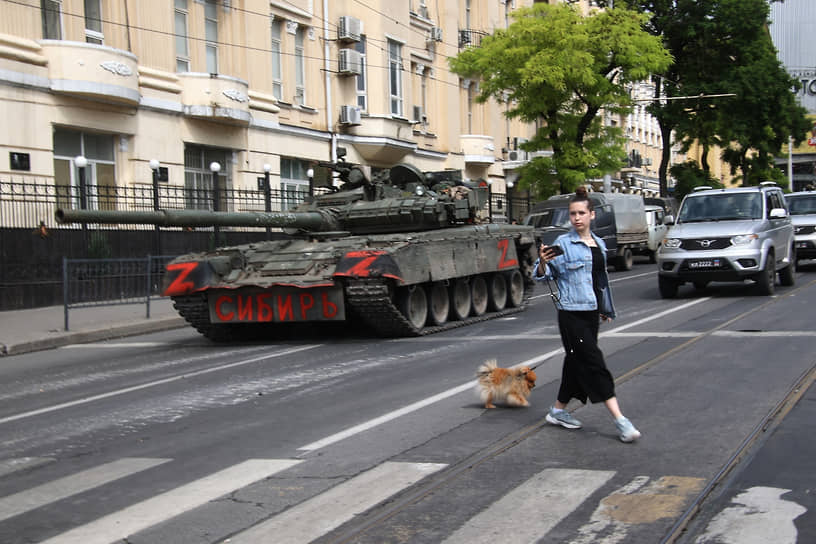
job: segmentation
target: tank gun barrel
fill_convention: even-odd
[[[221,212],[202,210],[117,211],[105,210],[78,210],[61,208],[56,211],[56,220],[60,223],[125,224],[148,224],[169,227],[203,227],[214,226],[237,227],[282,227],[297,228],[314,231],[325,231],[338,229],[337,221],[330,213],[319,211],[289,212]]]

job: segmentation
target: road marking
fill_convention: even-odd
[[[623,330],[632,327],[657,319],[664,316],[710,300],[711,300],[711,297],[703,297],[675,307],[673,307],[664,311],[642,319],[634,321],[625,325],[618,327],[607,332],[607,334],[615,333]]]
[[[520,544],[537,542],[584,501],[614,476],[615,471],[598,471],[574,469],[545,469],[508,493],[485,510],[472,518],[445,540],[443,544],[491,544],[495,542],[509,541]]]
[[[446,464],[422,463],[385,462],[273,517],[269,520],[261,523],[224,541],[230,544],[255,544],[262,543],[297,544],[310,542],[333,530],[349,520],[426,477],[446,467]]]
[[[747,337],[811,337],[816,336],[816,331],[752,331],[738,330],[736,331],[723,330],[719,331],[715,331],[711,336],[732,337],[740,338]]]
[[[795,502],[780,498],[792,490],[768,487],[753,487],[731,499],[731,505],[724,509],[709,522],[705,532],[695,540],[696,544],[716,543],[721,544],[764,544],[770,542],[777,544],[796,544],[798,540],[798,533],[794,520],[798,517],[807,512],[806,508]]]
[[[288,459],[251,459],[156,496],[119,511],[46,540],[41,544],[111,544],[120,541],[137,532],[193,509],[241,488],[298,464],[301,461]]]
[[[291,348],[277,353],[267,354],[235,362],[175,376],[109,392],[59,404],[6,417],[0,419],[0,424],[11,422],[68,408],[145,389],[194,377],[254,363],[265,360],[279,357],[318,347],[320,345],[307,345]]]
[[[17,458],[0,460],[0,477],[22,470],[24,470],[52,462],[56,459],[52,458],[27,457]]]
[[[126,458],[105,464],[62,478],[50,482],[0,499],[0,521],[83,492],[165,463],[171,459]]]
[[[629,530],[632,525],[653,523],[661,519],[675,519],[682,515],[684,506],[692,496],[698,494],[705,484],[705,479],[701,478],[674,476],[665,476],[653,481],[647,476],[637,476],[628,483],[602,499],[588,522],[579,528],[577,537],[568,544],[595,544],[600,542],[615,543],[626,542]]]

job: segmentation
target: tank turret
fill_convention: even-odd
[[[485,210],[488,189],[462,181],[460,171],[423,172],[411,165],[398,165],[370,176],[366,167],[343,162],[325,164],[339,175],[340,187],[310,198],[291,212],[221,212],[192,210],[120,211],[59,209],[55,214],[61,223],[124,224],[150,224],[168,227],[281,227],[290,237],[180,256],[167,265],[162,294],[172,297],[177,311],[206,336],[214,340],[244,339],[248,336],[268,334],[268,327],[282,327],[289,323],[343,321],[352,314],[380,336],[399,336],[425,334],[521,310],[532,286],[532,266],[535,260],[534,229],[527,226],[490,223]]]

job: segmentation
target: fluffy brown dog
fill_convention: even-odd
[[[495,408],[493,401],[504,403],[510,406],[529,406],[528,398],[535,384],[537,377],[533,370],[526,366],[517,368],[499,368],[496,360],[489,360],[479,367],[477,373],[479,394],[481,399],[485,404],[485,408]]]

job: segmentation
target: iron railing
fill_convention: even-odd
[[[150,318],[150,299],[162,297],[160,291],[166,264],[175,256],[148,256],[140,258],[110,259],[73,259],[63,258],[64,328],[69,331],[69,309],[74,308],[144,303],[146,308],[146,317]]]
[[[126,186],[86,186],[83,194],[77,186],[57,185],[47,178],[0,179],[0,228],[36,228],[42,225],[50,229],[57,225],[53,215],[57,208],[132,211],[146,211],[158,209],[184,209],[234,211],[282,211],[297,206],[309,196],[308,190],[250,189],[221,188],[217,189],[199,189],[174,185],[160,184],[156,187],[151,184],[134,184]],[[151,225],[141,225],[133,228],[152,229]],[[325,188],[316,188],[315,192],[329,190]]]

